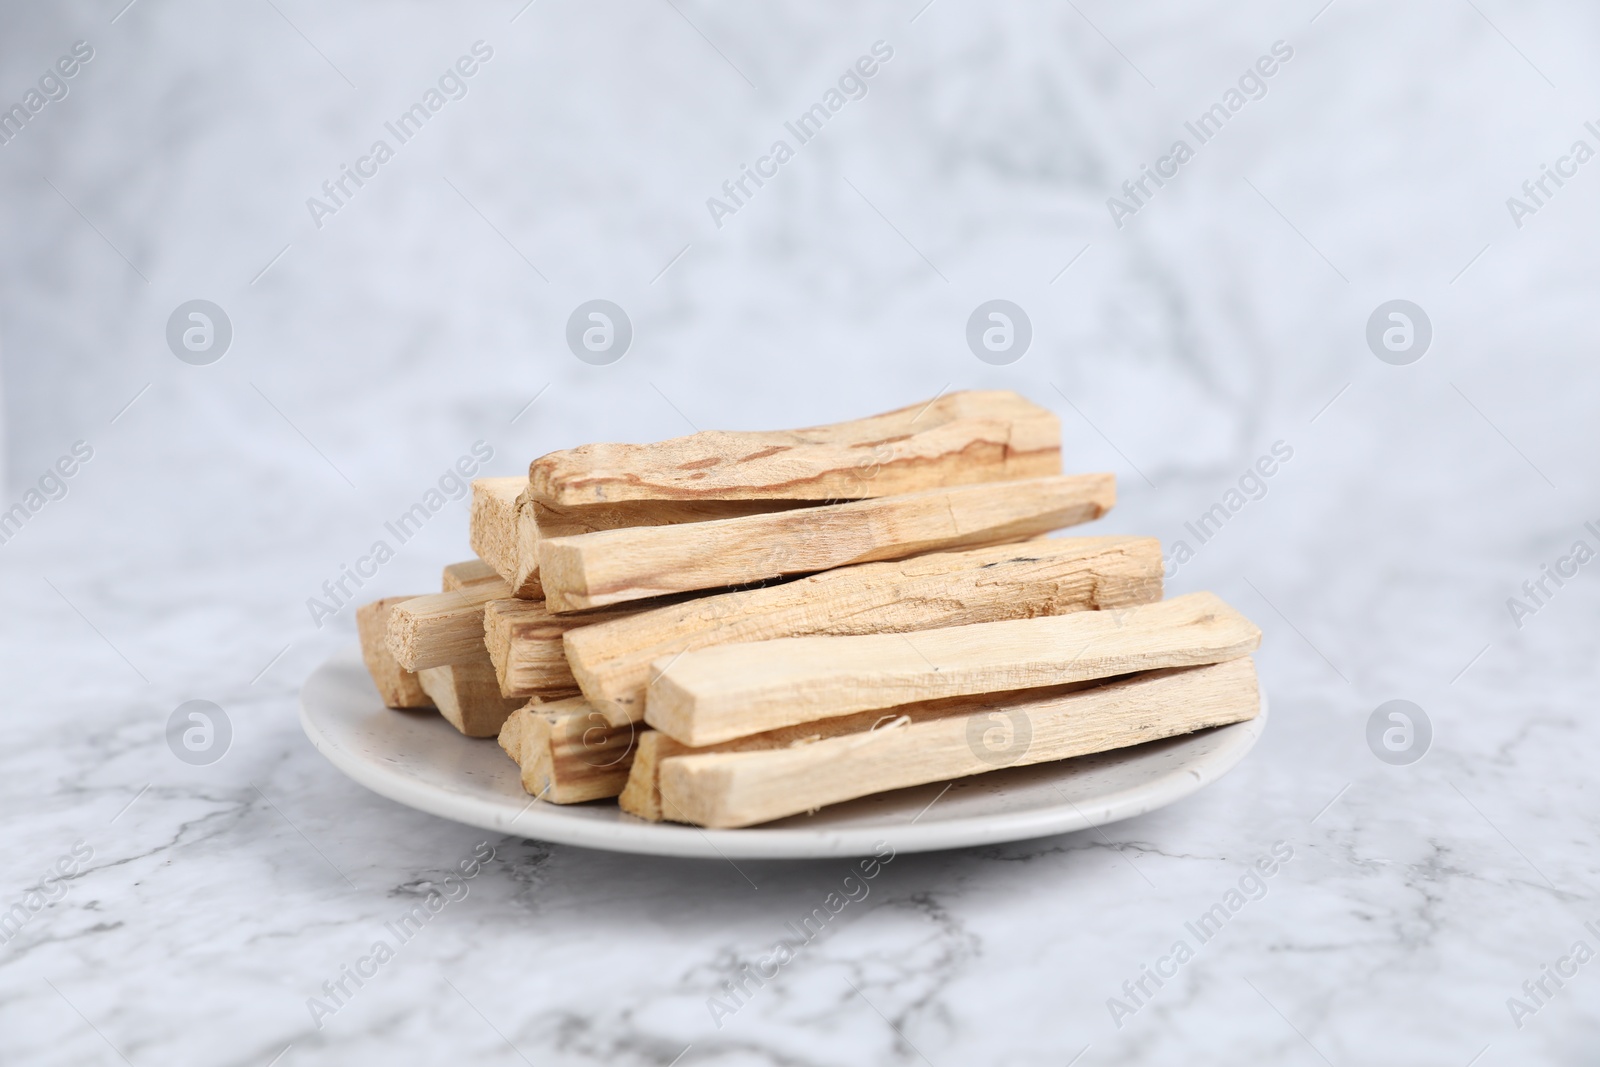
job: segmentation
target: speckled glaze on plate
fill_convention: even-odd
[[[871,854],[880,841],[900,852],[928,851],[1033,838],[1083,829],[1137,816],[1180,800],[1227,773],[1252,748],[1267,723],[1267,699],[1263,690],[1261,714],[1253,720],[1130,748],[1053,763],[1005,770],[872,796],[749,829],[713,830],[634,819],[607,801],[565,806],[536,801],[521,789],[517,768],[492,739],[466,739],[432,711],[394,711],[383,706],[358,654],[330,658],[308,678],[301,692],[301,725],[314,746],[343,773],[382,796],[430,814],[493,831],[590,848],[645,854],[715,858],[812,858]]]

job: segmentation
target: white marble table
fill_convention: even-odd
[[[1594,294],[1600,170],[1582,166],[1516,226],[1505,201],[1592,132],[1594,12],[1573,4],[1209,8],[850,6],[762,13],[695,2],[612,10],[551,3],[410,8],[75,2],[0,18],[0,103],[10,103],[81,38],[96,54],[0,153],[5,204],[0,294],[9,509],[79,440],[93,453],[0,549],[0,669],[7,697],[0,763],[0,920],[20,905],[0,947],[0,1062],[36,1064],[970,1064],[1516,1064],[1593,1062],[1600,963],[1576,964],[1575,942],[1600,950],[1594,643],[1600,603],[1588,566],[1531,600],[1522,588],[1596,533]],[[317,757],[295,721],[299,681],[354,638],[349,607],[318,628],[305,606],[478,440],[494,449],[487,473],[513,474],[535,454],[581,441],[829,421],[905,404],[948,387],[1017,388],[1060,412],[1071,465],[1118,472],[1122,500],[1099,528],[1190,544],[1170,590],[1214,589],[1261,623],[1272,727],[1243,766],[1183,804],[1094,833],[894,859],[835,923],[729,1014],[711,1000],[841,882],[844,862],[677,862],[490,837],[372,796]],[[717,228],[704,205],[880,39],[895,53],[819,135]],[[494,50],[455,99],[317,229],[305,204],[480,39]],[[1118,230],[1105,204],[1281,39],[1294,56]],[[431,589],[441,563],[466,556],[464,505],[451,501],[361,589],[361,598]],[[621,363],[580,363],[562,342],[571,309],[598,296],[627,308],[636,337]],[[990,367],[966,349],[966,316],[995,296],[1027,309],[1035,340],[1019,363]],[[220,363],[192,367],[167,350],[168,316],[196,297],[225,308],[234,338]],[[1396,297],[1426,309],[1434,339],[1420,362],[1390,366],[1367,348],[1368,315]],[[221,704],[234,734],[219,763],[188,766],[166,744],[168,715],[193,698]],[[1388,765],[1367,746],[1368,716],[1391,698],[1422,706],[1434,736],[1420,763]],[[1201,544],[1188,528],[1280,441],[1293,454]],[[455,897],[380,964],[372,946],[434,889]],[[1245,898],[1203,942],[1192,926],[1242,882]]]

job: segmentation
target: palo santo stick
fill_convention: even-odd
[[[563,647],[563,635],[571,630],[637,614],[637,609],[625,608],[574,615],[557,616],[549,612],[541,601],[505,599],[488,602],[484,610],[483,635],[503,696],[537,697],[546,701],[576,695],[578,689]]]
[[[642,730],[636,739],[628,778],[618,797],[619,806],[624,812],[652,821],[662,821],[659,775],[660,760],[668,755],[680,754],[687,749],[655,730]]]
[[[645,721],[687,745],[702,746],[783,726],[923,700],[1049,686],[1146,670],[1214,663],[1246,655],[1259,645],[1260,629],[1212,593],[1193,593],[1163,602],[1127,608],[927,630],[911,634],[877,634],[843,637],[803,637],[712,647],[653,662]]]
[[[540,571],[548,608],[556,612],[573,611],[671,593],[714,588],[880,560],[900,559],[928,552],[1020,541],[1054,529],[1096,519],[1115,503],[1115,482],[1111,474],[1092,474],[970,486],[678,526],[624,529],[542,540],[539,545]]]
[[[674,756],[660,761],[661,808],[667,818],[710,827],[743,827],[879,792],[976,774],[1008,766],[1030,765],[1115,749],[1256,717],[1260,706],[1254,666],[1247,657],[1214,665],[1146,674],[1060,695],[1031,695],[995,702],[966,714],[945,714],[926,721],[892,720],[881,729],[767,750]]]
[[[793,508],[809,502],[783,501],[651,501],[564,507],[547,505],[528,496],[525,478],[486,478],[474,480],[471,519],[471,545],[491,569],[509,584],[511,596],[524,599],[542,599],[543,594],[538,575],[537,545],[542,538],[574,535],[635,526],[668,525],[712,520]]]
[[[495,585],[503,581],[495,569],[480,559],[446,565],[443,570],[442,583],[442,590],[446,592],[456,591],[473,586],[484,584]]]
[[[528,793],[553,803],[566,804],[616,796],[625,786],[631,764],[635,727],[609,728],[580,697],[546,703],[532,702],[512,713],[499,732],[500,744],[521,768],[521,783]]]
[[[877,727],[896,727],[956,717],[979,720],[968,735],[970,751],[981,752],[985,770],[1043,759],[1024,760],[1021,755],[1032,744],[1032,713],[1057,708],[1067,696],[1111,683],[1080,682],[1046,689],[960,697],[910,704],[791,726],[699,748],[684,745],[658,730],[645,730],[638,739],[627,785],[619,796],[619,806],[628,813],[653,821],[682,816],[664,811],[659,774],[664,761],[679,756],[792,748],[828,738],[865,735]],[[1221,665],[1142,674],[1134,677],[1152,679],[1171,673],[1217,672],[1216,677],[1228,680],[1238,671],[1241,708],[1249,709],[1243,718],[1254,717],[1255,705],[1243,693],[1256,685],[1249,659],[1241,658]],[[1168,724],[1141,718],[1138,727],[1146,732],[1126,743],[1135,744],[1167,735],[1149,731]],[[1175,720],[1171,733],[1182,733],[1231,720],[1220,720],[1189,727]],[[1248,670],[1240,673],[1238,665],[1245,664]]]
[[[542,596],[534,563],[525,563],[526,554],[521,546],[525,536],[520,528],[518,498],[527,489],[527,479],[518,477],[476,478],[472,483],[469,542],[473,551],[510,585],[509,595],[527,599],[537,599]],[[531,546],[537,541],[534,533],[530,530],[526,541]]]
[[[424,692],[416,675],[400,666],[390,650],[387,641],[388,620],[393,606],[415,598],[404,596],[383,598],[363,606],[356,613],[357,628],[364,661],[385,705],[391,708],[434,708],[434,701]]]
[[[1155,602],[1161,598],[1163,567],[1160,543],[1154,538],[1108,537],[1048,539],[839,568],[780,585],[703,597],[574,630],[564,637],[567,662],[587,698],[615,725],[643,719],[650,661],[709,646],[803,636],[905,632]]]
[[[530,495],[548,504],[564,506],[642,500],[852,500],[909,493],[941,487],[1060,474],[1060,425],[1055,415],[1012,392],[951,392],[930,402],[859,420],[799,430],[764,432],[705,432],[649,445],[593,444],[545,455],[530,466]]]
[[[954,712],[968,713],[1011,695],[1000,697],[966,697],[895,708],[890,711],[874,710],[841,717],[794,725],[698,748],[685,745],[658,730],[642,728],[635,744],[633,760],[627,784],[619,796],[619,804],[624,811],[652,821],[664,819],[659,775],[662,761],[678,756],[784,748],[840,735],[863,733],[906,714],[916,721]],[[1050,693],[1061,693],[1065,687],[1058,687]]]
[[[524,761],[524,742],[528,734],[529,716],[524,714],[534,702],[516,710],[504,722],[497,736],[497,743],[520,768]]]
[[[441,715],[462,733],[470,737],[496,737],[507,717],[524,703],[520,698],[507,699],[501,696],[492,665],[480,640],[476,655],[466,660],[419,670],[416,675],[422,688],[438,707]]]
[[[555,616],[548,612],[541,601],[513,599],[491,601],[485,608],[483,625],[484,639],[503,696],[551,700],[576,695],[577,686],[563,652],[561,638],[565,631],[586,621],[583,616]]]
[[[871,418],[801,430],[752,433],[707,432],[650,445],[595,444],[549,454],[531,464],[529,478],[482,478],[473,482],[471,545],[508,583],[515,598],[537,599],[543,595],[538,572],[540,540],[614,529],[710,521],[813,503],[872,498],[981,482],[1044,477],[1061,473],[1059,423],[1054,414],[1011,392],[957,392]]]
[[[413,598],[396,607],[390,616],[388,635],[389,646],[397,661],[407,669],[416,670],[469,660],[484,651],[484,611],[486,603],[507,597],[507,585],[498,579],[493,583],[483,582],[454,591]]]

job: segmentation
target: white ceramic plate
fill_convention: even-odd
[[[1184,798],[1229,771],[1253,746],[1267,723],[1266,696],[1257,719],[1136,747],[1054,763],[1016,768],[868,797],[750,829],[708,830],[668,823],[650,823],[623,813],[610,801],[564,806],[532,800],[521,788],[517,768],[492,739],[466,739],[433,711],[394,711],[384,707],[358,655],[331,658],[310,676],[302,689],[301,724],[315,747],[345,774],[380,795],[430,814],[498,832],[591,848],[638,853],[716,858],[807,858],[870,855],[880,841],[900,852],[926,851],[1026,839],[1083,829],[1137,816]]]

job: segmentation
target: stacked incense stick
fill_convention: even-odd
[[[445,567],[441,593],[379,600],[357,614],[364,656],[385,703],[394,708],[434,708],[467,737],[498,737],[531,794],[559,804],[615,797],[629,814],[714,827],[744,827],[883,791],[1118,748],[1254,717],[1259,703],[1251,653],[1261,633],[1246,619],[1208,592],[1163,601],[1160,543],[1137,537],[1042,538],[1049,531],[1099,518],[1115,503],[1111,474],[1062,475],[1057,418],[1010,392],[963,392],[867,419],[789,432],[707,432],[650,445],[593,444],[534,460],[528,476],[474,481],[470,538],[478,559]]]

